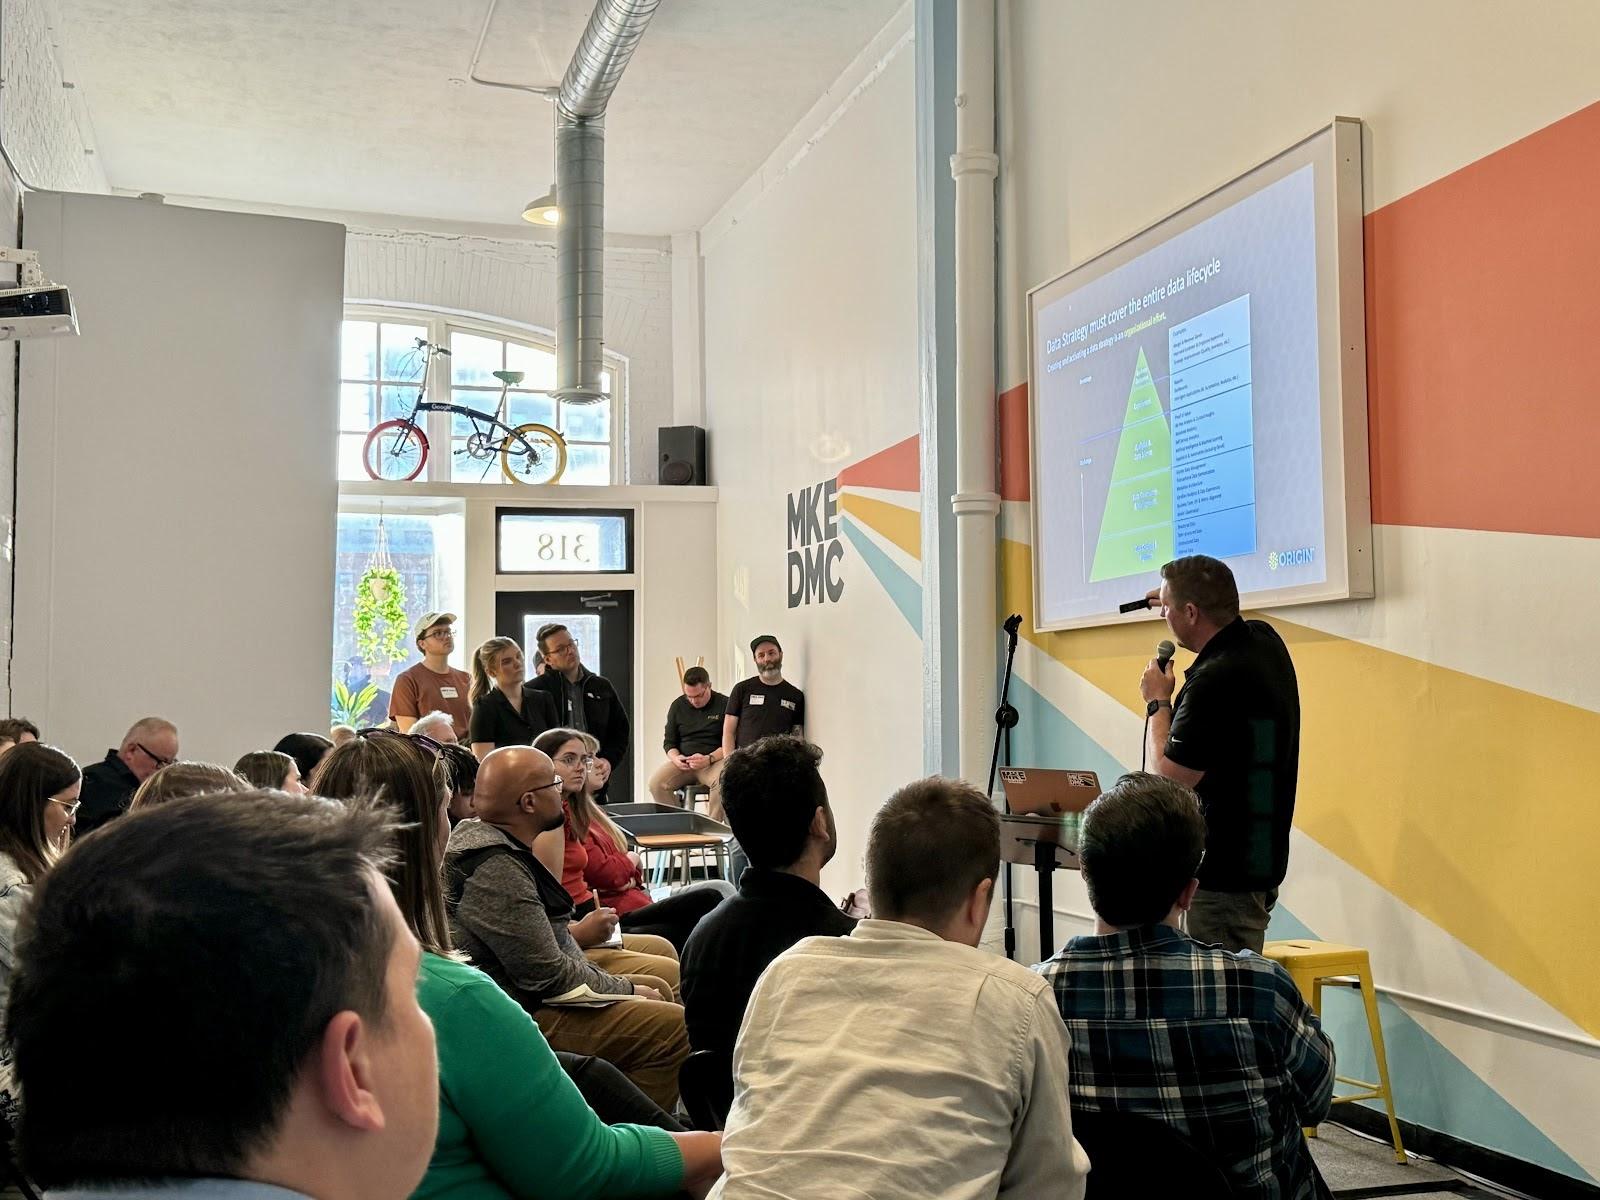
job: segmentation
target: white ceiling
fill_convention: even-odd
[[[77,0],[50,7],[65,70],[87,109],[107,176],[113,188],[330,210],[394,214],[463,222],[516,223],[523,204],[553,181],[552,105],[536,96],[472,85],[465,80],[489,0]],[[610,104],[607,120],[607,229],[657,236],[696,229],[745,181],[902,4],[903,0],[664,0]],[[592,0],[499,0],[478,70],[481,77],[539,84],[558,82],[592,7]]]

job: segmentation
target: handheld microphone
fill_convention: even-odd
[[[1118,611],[1122,614],[1149,609],[1150,602],[1148,597],[1143,597],[1135,601],[1124,603],[1120,605]]]
[[[1156,650],[1156,667],[1164,674],[1175,652],[1175,647],[1172,641],[1165,639],[1158,643]]]

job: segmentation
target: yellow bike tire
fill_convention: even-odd
[[[516,472],[512,465],[514,460],[527,457],[522,452],[512,453],[519,441],[509,437],[502,442],[500,458],[504,476],[510,482],[534,485],[551,484],[558,482],[565,470],[567,463],[567,447],[563,436],[551,427],[538,423],[529,423],[517,427],[514,431],[522,441],[534,446],[536,451],[545,445],[554,452],[554,469],[546,476],[542,470],[534,477]],[[544,463],[532,464],[537,468],[542,468]]]

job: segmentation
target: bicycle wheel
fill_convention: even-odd
[[[416,479],[421,473],[426,462],[429,448],[427,438],[419,427],[408,420],[396,418],[378,424],[367,435],[363,449],[363,465],[373,480],[408,481]]]
[[[529,423],[518,427],[502,442],[501,459],[503,472],[509,481],[530,484],[549,484],[557,482],[564,472],[567,461],[567,446],[560,433],[543,424]]]

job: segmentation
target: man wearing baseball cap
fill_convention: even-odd
[[[458,617],[451,613],[428,612],[414,626],[414,639],[424,659],[399,675],[394,684],[388,714],[401,732],[408,732],[416,721],[427,712],[444,711],[451,715],[458,740],[467,738],[469,724],[471,679],[466,672],[451,667],[447,661],[455,646],[453,626]]]
[[[783,649],[774,635],[763,634],[752,640],[751,647],[757,668],[758,675],[738,682],[730,692],[724,720],[722,742],[724,759],[736,749],[774,735],[804,736],[805,698],[802,690],[782,679]]]

